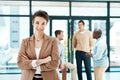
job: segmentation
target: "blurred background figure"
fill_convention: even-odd
[[[83,20],[80,20],[78,23],[79,30],[76,32],[75,33],[73,36],[73,45],[76,50],[75,57],[76,55],[77,70],[78,76],[78,80],[83,80],[82,73],[82,61],[84,61],[86,76],[87,74],[87,80],[92,80],[91,71],[91,61],[90,57],[89,57],[85,54],[88,53],[88,55],[93,46],[93,38],[91,32],[87,30],[85,30],[85,24]]]
[[[108,55],[107,57],[108,53],[106,41],[106,39],[102,34],[102,30],[100,29],[95,29],[93,32],[93,38],[96,39],[95,45],[91,53],[92,53],[94,66],[94,74],[95,80],[103,80],[103,77],[104,73],[108,67],[109,66]]]
[[[63,31],[61,30],[56,30],[55,33],[55,37],[57,38],[58,42],[59,50],[60,60],[60,64],[59,68],[62,70],[66,68],[70,69],[71,71],[71,80],[76,80],[76,66],[69,62],[65,62],[64,59],[64,49],[63,44],[59,41],[63,40],[64,34],[63,36]]]

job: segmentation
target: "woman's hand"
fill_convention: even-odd
[[[46,57],[47,58],[37,60],[36,64],[39,65],[46,63],[50,61],[51,61],[51,56],[50,56]]]
[[[50,61],[51,61],[51,57],[49,56],[44,59],[43,60],[44,63],[46,63]]]

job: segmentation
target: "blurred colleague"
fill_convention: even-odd
[[[88,53],[88,55],[93,46],[93,37],[91,32],[87,30],[85,30],[85,24],[83,20],[80,20],[78,23],[79,30],[78,31],[74,33],[73,38],[73,45],[76,50],[75,54],[76,56],[77,71],[78,75],[78,80],[83,80],[82,73],[82,61],[84,61],[86,76],[87,74],[87,80],[92,80],[91,71],[91,61],[90,57],[89,57],[85,54]]]
[[[23,39],[19,53],[18,58],[18,59],[17,63],[19,67],[22,71],[21,80],[59,80],[58,74],[56,70],[58,68],[59,64],[59,51],[58,44],[56,38],[51,37],[46,35],[44,32],[45,29],[48,21],[49,17],[47,13],[47,12],[40,10],[35,12],[32,18],[32,24],[35,32],[34,33],[31,37],[24,39]]]
[[[64,34],[63,36],[63,31],[61,30],[56,30],[55,33],[55,37],[56,37],[58,41],[59,49],[60,60],[60,64],[59,68],[62,70],[66,68],[65,67],[70,69],[71,71],[71,80],[76,80],[76,66],[72,64],[69,62],[65,62],[64,59],[64,49],[63,44],[59,41],[63,40]]]
[[[95,80],[103,80],[103,77],[104,73],[106,70],[109,64],[108,58],[107,54],[108,56],[108,54],[107,50],[108,52],[107,48],[106,39],[103,35],[102,37],[102,33],[101,29],[95,29],[93,33],[93,38],[96,39],[96,42],[94,47],[92,51],[93,60],[94,66],[94,74]]]

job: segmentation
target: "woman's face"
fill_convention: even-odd
[[[32,23],[34,28],[35,33],[39,33],[44,32],[45,28],[47,24],[46,18],[45,20],[43,17],[36,16],[38,17],[35,17]]]

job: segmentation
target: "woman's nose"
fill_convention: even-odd
[[[39,23],[38,27],[42,27],[41,23],[40,25]]]

